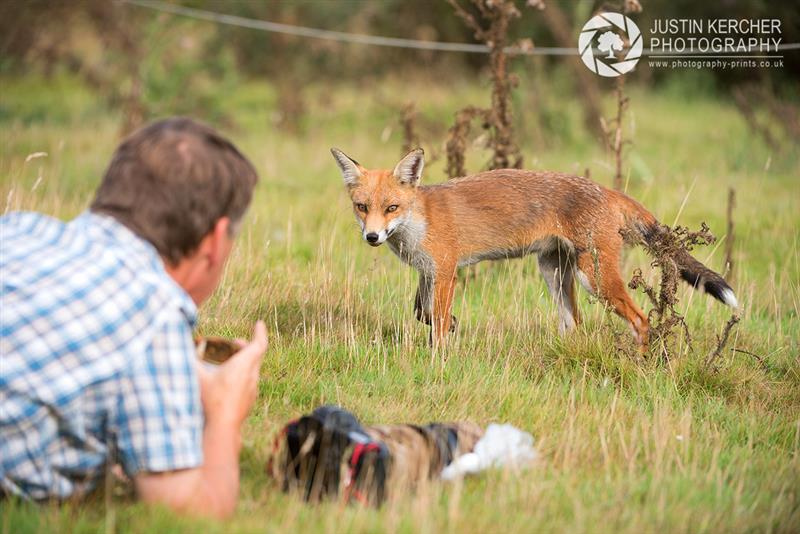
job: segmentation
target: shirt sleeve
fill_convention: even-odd
[[[147,346],[143,356],[132,362],[127,376],[123,376],[116,422],[116,451],[126,472],[130,475],[140,472],[160,472],[199,467],[203,461],[202,438],[204,421],[196,365],[196,355],[190,326],[186,317],[179,309],[163,311],[151,343]]]

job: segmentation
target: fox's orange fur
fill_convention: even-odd
[[[394,170],[368,170],[337,149],[331,149],[344,177],[364,239],[375,247],[386,242],[395,254],[419,271],[420,279],[415,304],[416,317],[432,326],[432,341],[440,341],[455,326],[451,314],[456,268],[486,259],[513,258],[535,253],[543,276],[559,310],[561,332],[568,331],[579,322],[574,279],[578,279],[587,290],[603,299],[629,323],[638,342],[646,347],[649,327],[647,318],[627,293],[619,268],[624,241],[620,230],[627,227],[647,239],[660,228],[654,216],[640,204],[622,193],[608,189],[585,178],[557,173],[506,169],[484,172],[431,186],[419,186],[424,160],[422,149],[412,151],[398,163]],[[675,258],[683,277],[693,285],[701,285],[719,300],[736,307],[734,293],[720,276],[686,254]]]

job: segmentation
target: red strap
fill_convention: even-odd
[[[345,500],[349,501],[354,498],[364,505],[368,504],[366,496],[355,488],[356,467],[363,454],[374,451],[380,451],[380,445],[374,442],[370,442],[365,444],[358,442],[355,446],[349,462],[350,466],[348,485],[345,488]]]
[[[355,468],[357,466],[360,459],[363,454],[366,453],[380,450],[380,446],[374,442],[370,442],[365,444],[361,443],[357,443],[351,456],[350,463],[351,468]]]

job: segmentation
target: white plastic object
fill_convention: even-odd
[[[457,458],[442,470],[441,478],[445,480],[452,480],[466,474],[473,474],[492,467],[498,468],[504,467],[516,470],[527,467],[536,459],[537,455],[534,445],[534,439],[532,435],[509,424],[490,424],[487,428],[484,435],[476,444],[472,452],[463,455]]]

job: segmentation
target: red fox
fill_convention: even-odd
[[[396,256],[419,271],[419,283],[415,300],[415,314],[417,319],[431,326],[431,341],[437,345],[455,326],[455,318],[451,316],[456,268],[486,260],[516,258],[531,254],[537,254],[539,267],[559,311],[559,331],[563,333],[574,328],[579,321],[574,288],[575,277],[587,291],[603,300],[628,323],[638,343],[644,348],[648,343],[649,326],[647,317],[627,293],[619,268],[621,251],[626,241],[622,234],[639,236],[648,244],[665,228],[641,204],[620,192],[608,189],[585,178],[558,173],[507,169],[484,172],[431,186],[419,186],[425,156],[421,149],[412,150],[392,170],[369,170],[334,147],[332,153],[342,173],[363,238],[375,248],[386,242]],[[734,292],[725,280],[684,251],[674,258],[683,279],[693,287],[701,287],[713,297],[734,308],[739,307]]]

